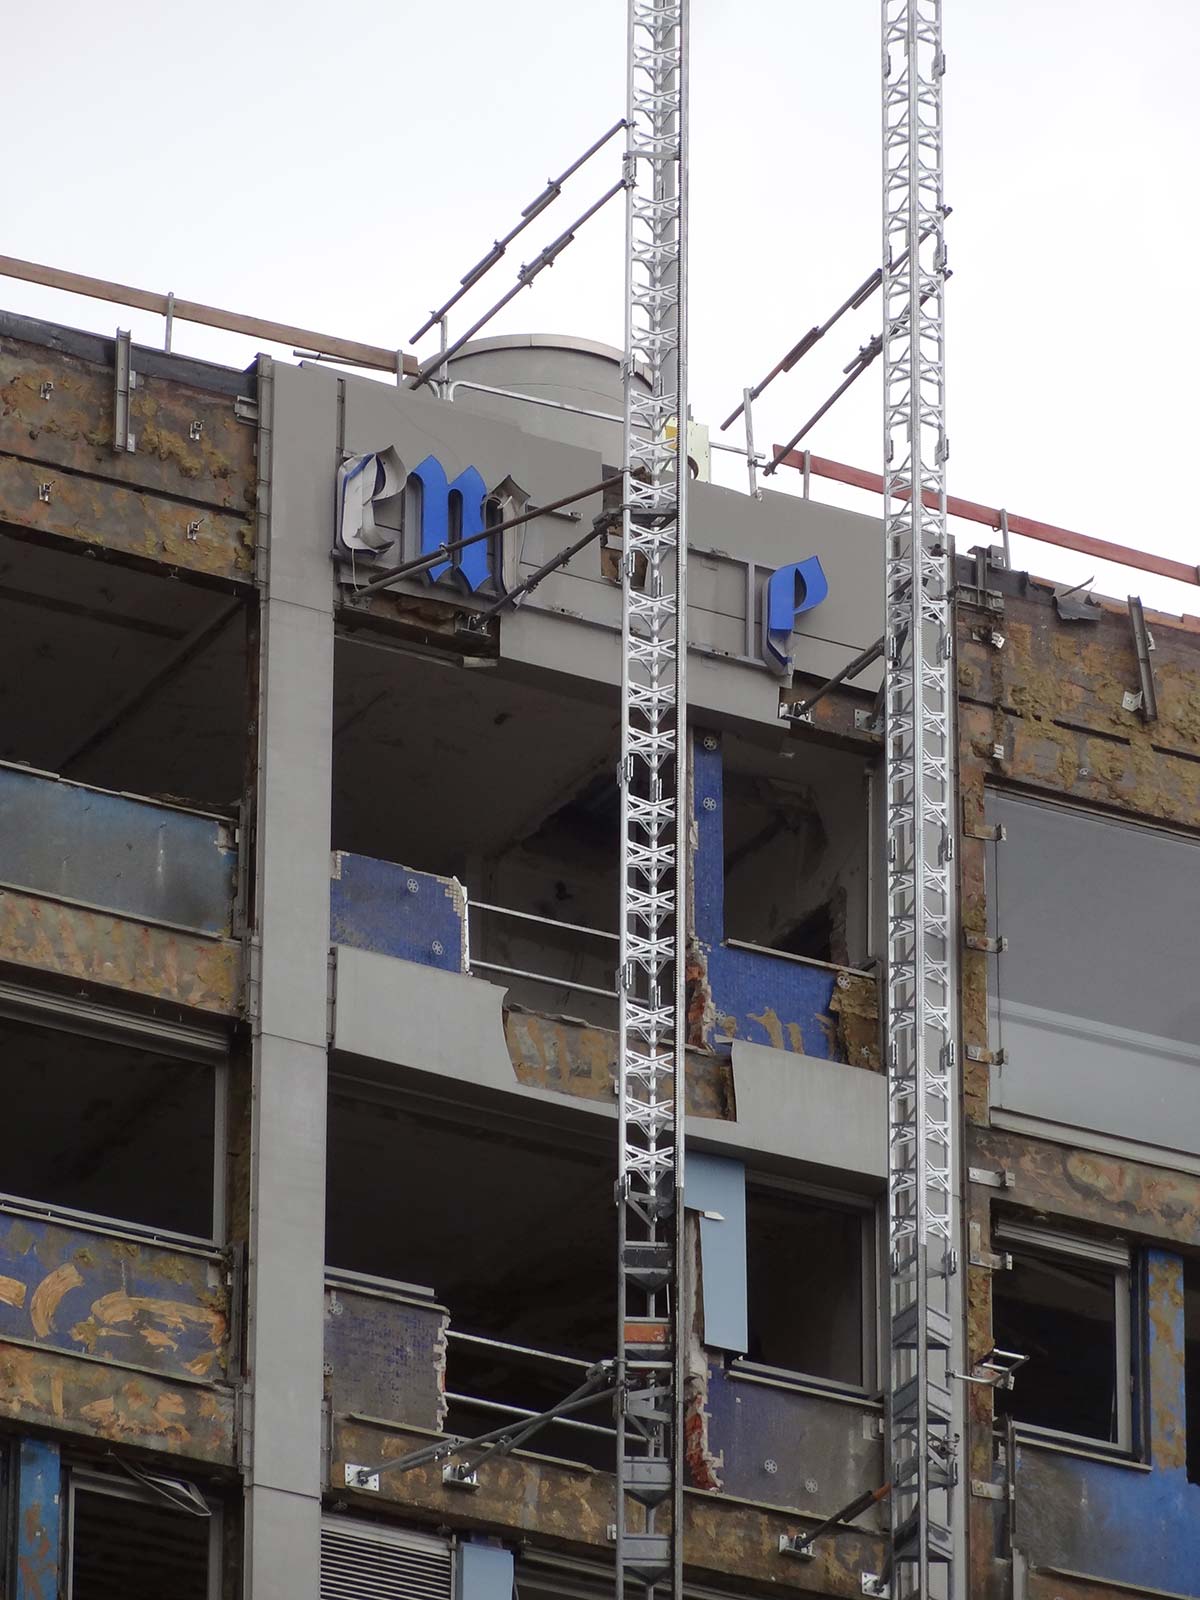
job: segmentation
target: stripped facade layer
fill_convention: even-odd
[[[486,558],[361,594],[368,579],[434,548],[468,511],[492,525],[620,473],[620,410],[620,356],[567,340],[484,341],[454,361],[452,399],[264,358],[241,373],[135,347],[121,450],[115,341],[7,316],[0,323],[0,532],[4,718],[0,768],[0,1009],[7,1111],[0,1202],[0,1432],[6,1594],[259,1596],[611,1594],[616,1493],[612,1394],[561,1409],[616,1353],[619,744],[623,541],[604,490],[487,543]],[[1200,1594],[1200,1039],[1186,941],[1200,857],[1200,624],[1070,595],[990,564],[985,555],[953,568],[955,967],[964,1059],[954,1118],[959,1279],[948,1348],[965,1508],[953,1592],[985,1600]],[[687,1139],[681,1314],[683,1588],[712,1595],[854,1595],[889,1562],[889,1498],[805,1541],[830,1516],[884,1486],[888,1332],[885,812],[877,669],[823,697],[799,723],[779,716],[884,632],[884,544],[880,522],[781,493],[750,500],[695,476],[689,486],[686,1032],[680,1117]],[[605,513],[608,531],[514,608],[478,615]],[[464,1442],[553,1412],[554,1420],[488,1460]],[[815,557],[829,592],[807,610],[794,567]]]

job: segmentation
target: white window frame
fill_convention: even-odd
[[[1102,1439],[1013,1420],[1018,1436],[1075,1444],[1092,1451],[1106,1451],[1133,1457],[1135,1450],[1134,1427],[1134,1388],[1137,1370],[1134,1358],[1132,1299],[1132,1255],[1128,1246],[1064,1232],[997,1218],[993,1226],[993,1237],[1000,1249],[1011,1246],[1019,1253],[1067,1258],[1084,1265],[1101,1265],[1113,1271],[1116,1421],[1116,1440]],[[1014,1383],[1020,1384],[1019,1372]]]
[[[788,1194],[831,1210],[853,1213],[860,1215],[861,1320],[860,1343],[862,1382],[850,1385],[818,1374],[756,1362],[741,1355],[729,1362],[729,1373],[777,1380],[793,1388],[798,1386],[833,1396],[857,1400],[873,1400],[879,1395],[880,1307],[879,1279],[881,1208],[879,1198],[748,1170],[746,1174],[747,1202],[752,1189]],[[747,1222],[747,1250],[749,1246],[749,1226]]]

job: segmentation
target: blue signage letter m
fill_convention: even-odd
[[[469,466],[450,481],[437,457],[429,454],[409,475],[420,483],[420,554],[430,554],[444,544],[472,537],[484,531],[487,490],[483,478],[475,467]],[[485,585],[491,576],[490,541],[484,538],[428,569],[428,577],[435,582],[452,568],[460,574],[468,589],[473,592]]]

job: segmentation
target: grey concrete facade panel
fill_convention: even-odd
[[[504,1038],[502,986],[343,946],[336,951],[337,973],[334,1045],[339,1051],[450,1079],[477,1091],[500,1093],[574,1115],[613,1117],[613,1106],[518,1083]],[[737,1121],[689,1117],[689,1140],[715,1152],[751,1160],[765,1156],[838,1172],[871,1188],[884,1178],[886,1155],[886,1081],[879,1073],[735,1040],[733,1058]]]
[[[269,543],[261,638],[257,888],[259,965],[254,1033],[250,1237],[247,1335],[250,1429],[244,1593],[251,1600],[318,1600],[322,1468],[323,1317],[329,887],[333,671],[333,585],[329,556],[338,405],[337,380],[332,373],[262,364],[259,452],[269,453]]]

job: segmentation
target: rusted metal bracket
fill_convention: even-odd
[[[1150,653],[1156,648],[1154,639],[1146,623],[1141,597],[1130,595],[1127,601],[1137,660],[1141,687],[1137,694],[1127,693],[1123,696],[1123,709],[1139,711],[1144,721],[1157,720],[1158,716],[1155,683]]]
[[[1003,936],[995,938],[970,933],[963,935],[966,949],[992,954],[1001,953],[1007,949],[1007,939]]]
[[[115,453],[133,453],[136,449],[136,438],[131,428],[131,397],[138,384],[138,375],[132,365],[131,332],[117,328],[115,339],[114,366],[114,429],[113,448]]]

